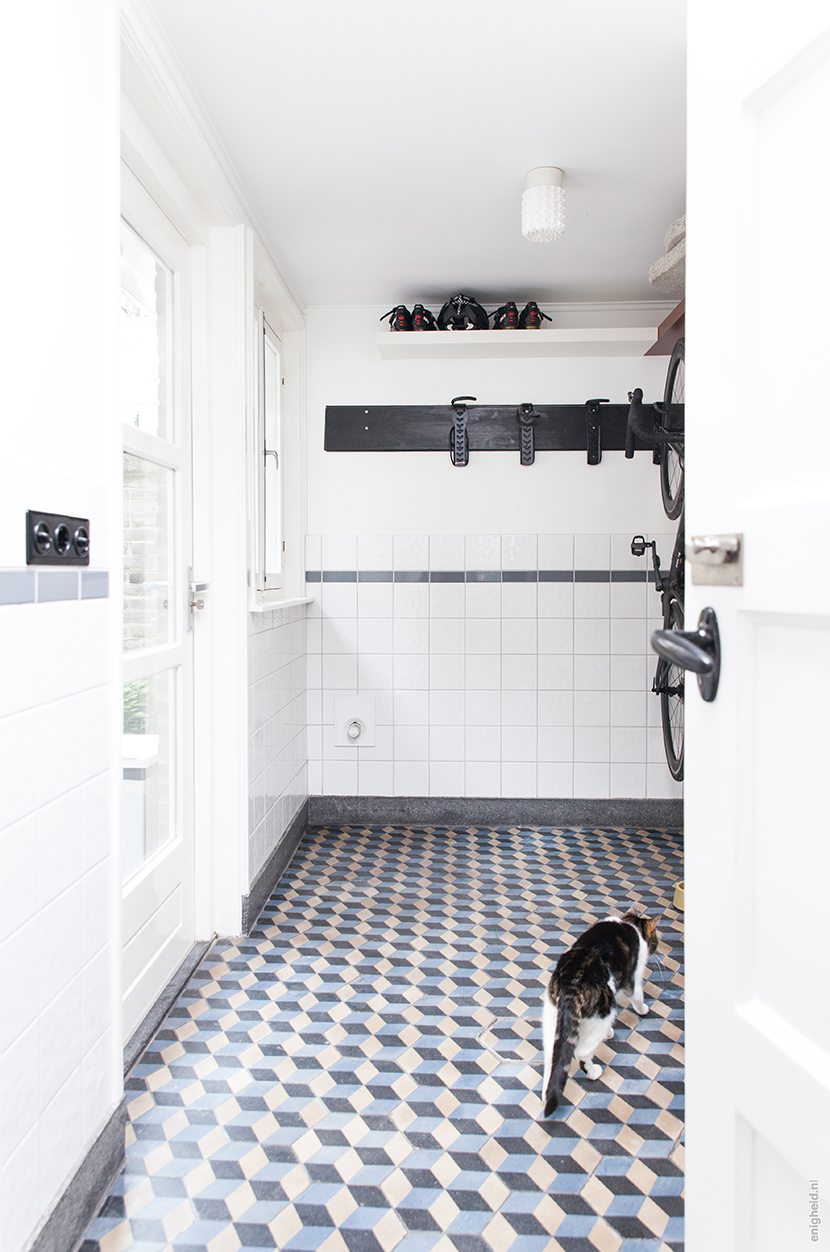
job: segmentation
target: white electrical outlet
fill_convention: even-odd
[[[375,722],[375,696],[344,696],[334,698],[334,742],[336,746],[375,746],[376,741]]]

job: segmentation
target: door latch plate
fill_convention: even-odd
[[[691,567],[693,585],[710,586],[743,586],[744,534],[723,534],[691,536],[686,545],[686,559]]]

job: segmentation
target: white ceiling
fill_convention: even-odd
[[[681,0],[340,0],[154,0],[155,11],[263,223],[285,275],[304,305],[389,305],[420,300],[435,307],[460,289],[490,305],[505,298],[553,301],[627,301],[659,298],[647,281],[648,266],[662,253],[663,231],[685,208],[685,9]],[[527,169],[556,164],[565,171],[567,210],[565,235],[553,244],[531,244],[520,235],[520,201]]]

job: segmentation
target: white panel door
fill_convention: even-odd
[[[131,173],[124,168],[121,250],[121,411],[124,486],[123,661],[124,690],[122,843],[123,891],[123,1028],[126,1041],[194,943],[193,784],[193,663],[189,568],[192,558],[192,469],[190,406],[190,334],[189,247]]]
[[[827,993],[825,919],[830,872],[827,808],[827,699],[830,688],[830,589],[825,536],[830,518],[830,407],[826,363],[830,342],[830,253],[826,241],[830,189],[830,11],[825,3],[797,0],[782,4],[697,0],[690,6],[686,534],[743,533],[746,567],[743,587],[687,586],[686,628],[692,627],[705,604],[716,609],[724,657],[716,701],[704,705],[689,674],[686,704],[686,881],[688,965],[688,1115],[687,1246],[690,1252],[798,1252],[830,1239],[830,1058],[830,998]]]

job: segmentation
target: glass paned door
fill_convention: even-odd
[[[193,943],[192,741],[192,635],[187,628],[187,569],[191,561],[191,477],[189,354],[189,249],[156,204],[131,175],[124,174],[125,216],[121,237],[120,369],[123,452],[123,643],[122,833],[124,1031],[128,1039]]]

